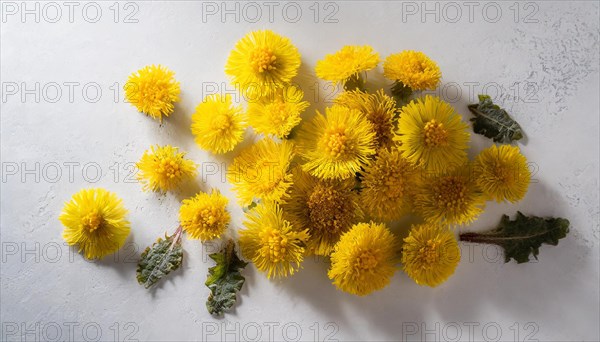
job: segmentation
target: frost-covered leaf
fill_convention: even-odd
[[[151,246],[146,248],[142,254],[137,269],[137,277],[138,283],[146,288],[149,288],[172,271],[178,269],[181,265],[183,258],[183,249],[181,243],[181,237],[182,231],[180,226],[174,235],[170,236],[166,235],[164,239],[160,238]]]
[[[475,133],[480,134],[492,139],[494,142],[507,143],[521,139],[524,136],[520,125],[503,109],[493,103],[489,95],[479,95],[479,103],[469,105],[468,108],[475,117],[470,119],[473,124],[473,129]]]
[[[560,239],[564,238],[569,231],[569,220],[562,218],[544,218],[533,216],[526,216],[519,211],[515,220],[511,221],[507,215],[503,215],[500,223],[495,229],[481,233],[470,232],[460,234],[460,240],[469,242],[493,244],[501,246],[504,250],[505,262],[509,262],[511,258],[520,263],[528,262],[530,254],[537,259],[540,247],[543,243],[556,246]]]
[[[210,289],[211,293],[208,298],[206,304],[209,313],[216,315],[221,315],[232,307],[237,300],[236,293],[240,291],[246,279],[240,274],[240,270],[245,267],[247,263],[239,259],[235,251],[235,245],[233,241],[229,240],[225,247],[219,253],[214,253],[209,255],[217,264],[210,268],[205,285]]]

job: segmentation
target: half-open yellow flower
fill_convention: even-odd
[[[226,208],[229,200],[217,190],[213,190],[210,194],[201,192],[191,198],[183,200],[180,208],[179,215],[180,223],[184,231],[193,239],[198,239],[206,241],[221,237],[226,230],[230,221],[230,215]]]
[[[376,134],[377,148],[385,147],[390,148],[395,144],[394,140],[396,137],[396,122],[399,110],[396,106],[396,101],[391,97],[385,94],[382,88],[374,94],[370,94],[366,92],[358,90],[347,91],[343,92],[335,99],[335,103],[349,108],[359,110],[367,119],[371,123]]]
[[[460,260],[460,250],[454,234],[449,229],[439,225],[431,224],[413,225],[408,237],[404,239],[404,243],[402,251],[402,262],[404,271],[418,284],[434,287],[446,281],[454,272]]]
[[[317,76],[321,79],[338,83],[342,83],[364,71],[370,70],[376,67],[380,61],[379,54],[375,52],[371,46],[365,45],[363,46],[345,46],[340,50],[335,53],[326,55],[324,59],[317,62],[315,69]]]
[[[283,218],[283,214],[278,205],[272,202],[263,202],[246,213],[245,228],[239,231],[239,242],[242,255],[253,262],[259,271],[266,273],[268,278],[279,278],[291,275],[298,271],[304,258],[304,245],[308,237],[306,230],[302,231],[294,230],[289,222]]]
[[[401,82],[413,90],[418,91],[429,89],[435,89],[439,83],[441,78],[441,72],[439,66],[432,60],[422,52],[408,50],[395,54],[389,55],[384,62],[384,76],[389,79]]]
[[[174,110],[174,103],[179,101],[180,87],[179,83],[174,78],[174,72],[161,65],[151,65],[143,68],[130,75],[127,82],[124,86],[126,100],[138,109],[137,110],[161,121],[163,117],[168,117]]]
[[[402,157],[400,152],[396,148],[391,151],[381,148],[375,161],[365,168],[361,184],[361,202],[367,214],[376,219],[387,221],[396,220],[400,218],[411,211],[412,207],[412,198],[416,190],[416,181],[418,176],[418,172],[415,166]]]
[[[140,160],[136,165],[139,171],[136,177],[143,185],[143,191],[150,190],[158,192],[164,192],[175,189],[181,185],[183,181],[193,178],[196,174],[197,165],[191,160],[185,158],[185,152],[179,152],[179,148],[168,145],[164,146],[156,145],[145,151]]]
[[[230,95],[223,96],[219,94],[207,96],[202,103],[198,105],[195,112],[192,116],[192,123],[191,130],[199,147],[216,154],[232,151],[238,143],[242,141],[246,125],[246,116],[241,106],[234,106]]]
[[[283,201],[289,196],[288,190],[292,184],[292,174],[290,168],[290,164],[294,155],[294,146],[292,142],[285,140],[281,142],[276,142],[270,138],[264,138],[253,145],[243,150],[233,161],[228,170],[227,179],[232,185],[242,206],[249,206],[255,200],[265,200],[277,202]]]
[[[250,103],[248,109],[248,116],[249,122],[256,132],[266,135],[272,135],[282,139],[287,138],[293,128],[297,126],[301,120],[301,114],[309,105],[308,101],[303,101],[304,94],[302,90],[294,86],[288,86],[277,91],[271,96],[265,96],[258,101]]]
[[[527,192],[531,176],[526,159],[520,152],[518,146],[504,145],[499,146],[494,145],[481,152],[476,158],[474,165],[474,173],[477,186],[490,198],[499,202],[506,200],[512,202],[517,202],[523,198]]]
[[[333,280],[333,284],[339,289],[352,294],[363,296],[380,289],[388,285],[397,268],[398,258],[399,241],[389,230],[385,224],[372,223],[360,223],[353,226],[350,231],[344,234],[336,245],[334,251],[331,255],[331,267],[328,273],[329,278]]]

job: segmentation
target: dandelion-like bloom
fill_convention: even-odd
[[[371,46],[366,45],[364,46],[345,46],[340,50],[333,54],[327,54],[324,59],[317,62],[315,70],[317,75],[321,79],[338,83],[345,82],[349,79],[356,76],[361,72],[375,68],[380,61],[379,54],[375,52]]]
[[[361,193],[361,202],[367,214],[379,220],[389,221],[398,219],[412,210],[412,197],[415,192],[418,173],[415,167],[403,157],[397,149],[390,151],[384,149],[379,151],[377,159],[364,170],[361,184],[362,188]]]
[[[494,145],[482,151],[477,157],[474,164],[475,178],[477,186],[489,197],[499,202],[506,200],[514,203],[522,199],[527,192],[531,176],[526,159],[520,152],[519,147],[508,145]]]
[[[296,74],[301,63],[300,55],[297,49],[288,38],[279,35],[270,30],[260,30],[249,33],[236,43],[235,49],[229,55],[225,69],[226,74],[230,76],[233,84],[249,95],[266,94],[289,83]]]
[[[206,97],[203,102],[198,105],[192,117],[192,121],[191,130],[199,147],[216,154],[224,153],[233,150],[238,143],[242,141],[246,125],[246,119],[241,106],[233,106],[230,94],[223,96],[218,94],[214,94]]]
[[[401,144],[399,148],[403,152],[403,156],[414,164],[423,168],[427,171],[437,173],[453,169],[464,164],[467,160],[467,149],[470,136],[467,125],[449,104],[437,97],[427,96],[426,97],[415,100],[403,107],[398,122],[398,139]]]
[[[180,208],[179,215],[180,224],[192,239],[199,239],[203,241],[207,241],[220,237],[226,230],[230,221],[230,215],[226,208],[229,200],[217,190],[213,190],[210,194],[206,193],[198,193],[193,197],[188,199],[184,199]]]
[[[459,225],[473,222],[483,210],[485,203],[485,196],[478,191],[474,181],[469,172],[468,168],[465,167],[446,173],[426,177],[420,181],[414,204],[416,209],[428,222],[449,225]]]
[[[298,271],[304,258],[305,249],[304,245],[309,236],[306,230],[300,231],[293,229],[289,221],[284,219],[282,211],[278,205],[272,202],[263,202],[246,213],[245,228],[239,231],[239,242],[242,255],[247,259],[251,260],[261,272],[265,272],[268,278],[279,278],[291,275]]]
[[[289,201],[283,205],[284,213],[296,229],[308,229],[310,237],[307,243],[307,249],[309,253],[326,256],[332,252],[335,245],[343,234],[350,229],[352,225],[362,218],[362,212],[360,208],[358,194],[353,189],[355,180],[349,179],[341,181],[329,180],[320,180],[297,168],[294,171],[294,182]]]
[[[372,223],[360,223],[353,226],[350,231],[344,234],[336,245],[334,251],[331,255],[331,267],[328,273],[329,278],[333,280],[333,284],[338,288],[349,293],[362,296],[383,288],[388,285],[397,268],[395,264],[399,261],[397,255],[399,244],[398,239],[389,231],[385,224]]]
[[[425,54],[421,52],[407,50],[396,54],[389,55],[384,62],[384,76],[389,79],[402,82],[405,85],[416,91],[431,89],[435,89],[439,84],[441,77],[441,72],[439,66]]]
[[[345,179],[353,176],[370,162],[369,157],[375,153],[375,134],[372,124],[357,110],[337,105],[326,109],[326,117],[319,113],[309,122],[303,124],[298,135],[299,154],[304,158],[305,162],[302,167],[307,172],[322,179]]]
[[[125,94],[127,101],[137,108],[137,110],[150,116],[155,119],[162,121],[163,116],[168,117],[174,110],[174,103],[179,101],[180,87],[179,83],[174,78],[174,72],[163,66],[159,65],[151,65],[143,68],[130,75],[127,82],[124,86]]]
[[[116,251],[124,245],[126,239],[130,232],[130,223],[125,218],[127,211],[124,207],[121,200],[116,194],[101,188],[92,188],[90,189],[83,189],[73,195],[71,200],[65,204],[59,219],[65,227],[62,235],[64,240],[70,245],[78,245],[79,249],[87,259],[98,259]]]
[[[375,94],[370,94],[366,92],[358,90],[346,91],[342,93],[335,99],[335,103],[349,108],[358,110],[366,116],[367,120],[371,123],[376,134],[377,148],[383,147],[390,148],[394,145],[394,138],[396,137],[395,122],[399,109],[397,109],[395,100],[387,95],[381,89]]]
[[[185,158],[185,152],[179,152],[178,148],[169,145],[163,146],[156,145],[145,151],[140,160],[136,165],[139,171],[136,177],[143,185],[143,191],[150,190],[160,192],[164,192],[175,189],[185,180],[193,178],[196,174],[197,165],[192,161]]]
[[[404,271],[419,285],[427,285],[433,287],[439,285],[448,279],[454,272],[460,260],[460,250],[456,239],[454,235],[449,229],[438,225],[428,224],[417,225],[412,227],[408,237],[404,239],[404,243],[402,251],[402,262]]]
[[[264,138],[248,148],[242,151],[233,161],[228,170],[227,178],[232,185],[237,194],[240,204],[244,206],[248,206],[256,199],[278,202],[283,201],[290,194],[286,193],[292,184],[292,174],[289,168],[294,155],[293,153],[294,145],[289,141],[285,140],[279,143],[269,138]]]
[[[286,138],[290,134],[291,130],[299,124],[301,120],[301,114],[310,104],[306,101],[302,100],[304,95],[303,91],[296,87],[287,87],[276,92],[274,96],[267,96],[256,102],[250,103],[248,109],[248,116],[249,122],[256,132],[266,135],[272,135],[282,139]]]

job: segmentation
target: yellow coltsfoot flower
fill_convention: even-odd
[[[229,55],[225,68],[226,74],[230,76],[233,84],[238,87],[246,95],[256,99],[288,84],[296,74],[301,63],[300,55],[297,49],[288,38],[279,35],[270,30],[260,30],[249,33],[236,43],[235,48]]]
[[[456,239],[454,235],[450,230],[439,225],[431,224],[413,225],[408,237],[404,239],[404,243],[402,251],[402,260],[403,268],[410,278],[420,285],[425,285],[433,287],[437,286],[446,281],[454,272],[460,260],[460,250]]]
[[[210,194],[206,193],[199,193],[191,198],[183,200],[180,208],[179,215],[180,223],[184,231],[193,239],[198,239],[206,241],[221,237],[225,232],[230,221],[230,215],[226,208],[229,200],[217,190],[213,190]]]
[[[335,105],[326,109],[326,116],[319,113],[310,121],[301,126],[298,136],[299,153],[304,159],[303,169],[316,177],[323,179],[346,179],[352,177],[365,166],[369,164],[370,158],[375,152],[376,137],[372,125],[360,111],[342,106]]]
[[[356,79],[361,72],[370,70],[376,67],[380,61],[379,54],[375,52],[371,46],[366,45],[362,46],[345,46],[340,50],[333,54],[327,54],[325,58],[317,62],[315,70],[318,77],[324,80],[331,81],[337,83],[345,83],[352,79]]]
[[[98,259],[114,252],[121,248],[130,232],[130,223],[125,218],[127,211],[124,207],[120,198],[116,194],[101,188],[82,189],[73,195],[72,199],[65,204],[59,219],[65,227],[62,235],[64,240],[70,245],[78,245],[79,249],[87,259]]]
[[[469,167],[464,167],[450,172],[428,176],[423,178],[420,182],[415,197],[414,205],[417,212],[421,214],[428,222],[446,225],[459,225],[471,223],[481,214],[485,205],[485,196],[478,190],[470,173]]]
[[[127,82],[124,87],[126,100],[134,106],[141,112],[161,121],[163,117],[168,117],[174,110],[174,103],[179,101],[180,87],[179,83],[174,78],[174,72],[163,66],[159,65],[151,65],[143,68],[130,75]]]
[[[294,86],[289,86],[281,89],[275,92],[273,96],[266,96],[255,102],[250,103],[248,109],[248,116],[249,122],[256,132],[277,137],[281,139],[287,138],[293,128],[300,124],[302,112],[309,106],[308,102],[302,100],[304,95],[303,91]]]
[[[280,278],[292,275],[299,270],[304,257],[305,251],[304,245],[309,236],[306,230],[300,231],[293,229],[289,221],[284,219],[282,211],[278,205],[272,202],[263,202],[246,213],[245,228],[239,231],[239,242],[242,255],[253,262],[259,271],[266,273],[268,278]]]
[[[331,267],[328,273],[329,278],[333,280],[333,284],[340,290],[356,295],[363,296],[380,289],[388,285],[397,268],[398,258],[399,241],[388,229],[385,224],[372,223],[360,223],[353,226],[350,231],[344,234],[336,245],[334,251],[331,255]]]
[[[508,201],[513,203],[517,202],[523,198],[527,192],[531,176],[526,159],[520,152],[519,147],[508,145],[494,145],[481,152],[476,158],[474,164],[474,173],[477,186],[489,197],[497,202]]]
[[[179,152],[179,148],[168,145],[164,146],[156,145],[145,151],[140,160],[136,165],[139,170],[137,178],[143,185],[143,191],[150,190],[157,192],[164,192],[178,188],[184,181],[193,178],[196,174],[197,165],[192,161],[185,158],[185,152]]]
[[[416,182],[418,175],[418,170],[412,164],[402,157],[400,152],[396,148],[390,151],[383,149],[378,152],[376,160],[367,167],[363,173],[361,195],[361,202],[367,214],[378,220],[390,221],[399,219],[405,214],[409,213],[412,208],[412,198],[416,189]]]
[[[288,190],[292,184],[292,174],[290,170],[290,164],[294,156],[294,146],[292,142],[285,140],[279,143],[270,138],[264,138],[253,145],[245,149],[234,159],[232,164],[228,167],[227,179],[232,185],[242,206],[248,206],[255,200],[265,200],[277,202],[285,201],[288,196]]]
[[[197,144],[201,148],[216,154],[222,154],[233,150],[237,144],[241,142],[246,128],[246,116],[241,106],[233,106],[230,94],[224,96],[217,94],[207,96],[196,108],[195,112],[192,116],[192,121],[191,130]]]
[[[432,90],[438,86],[441,78],[441,72],[439,66],[422,52],[408,50],[395,54],[389,55],[384,62],[384,76],[390,80],[398,81],[416,91],[420,91],[429,89]]]
[[[467,161],[467,150],[470,137],[468,126],[454,110],[450,105],[439,98],[428,96],[413,101],[402,108],[398,122],[398,135],[397,139],[400,143],[400,148],[404,157],[414,164],[421,167],[428,172],[438,173],[448,171],[461,166]]]
[[[297,167],[294,171],[294,182],[291,192],[290,198],[283,206],[285,217],[298,229],[308,229],[310,237],[307,243],[307,252],[325,256],[330,254],[344,232],[349,230],[351,226],[362,218],[362,212],[360,208],[358,195],[354,189],[354,178],[341,181],[331,180],[319,180]]]
[[[335,99],[335,103],[349,108],[359,110],[373,126],[374,131],[376,134],[377,148],[385,147],[390,148],[395,145],[396,131],[395,126],[399,110],[396,106],[396,101],[391,97],[386,95],[381,88],[377,93],[373,94],[358,90],[348,91],[343,92]]]

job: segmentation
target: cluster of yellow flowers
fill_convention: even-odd
[[[365,295],[385,287],[399,268],[420,285],[438,286],[452,275],[460,259],[460,253],[454,229],[474,221],[483,210],[487,200],[517,202],[525,196],[530,180],[526,159],[514,145],[490,146],[469,162],[467,154],[470,137],[469,127],[451,105],[434,96],[419,96],[422,91],[436,88],[442,78],[437,64],[421,52],[405,51],[388,56],[383,63],[383,75],[394,82],[392,90],[412,93],[413,100],[403,105],[383,90],[367,92],[364,74],[382,62],[371,46],[347,46],[317,62],[315,70],[319,78],[344,87],[332,105],[303,123],[301,115],[309,106],[302,91],[291,83],[302,63],[299,52],[289,39],[268,30],[250,32],[236,44],[227,61],[225,71],[239,91],[252,98],[245,109],[229,96],[211,95],[203,99],[192,116],[191,131],[199,147],[215,154],[230,152],[242,141],[249,125],[262,138],[239,152],[228,168],[227,179],[237,194],[239,204],[246,209],[244,226],[238,233],[241,254],[271,279],[296,274],[307,255],[323,256],[330,260],[329,279],[341,290],[358,295]],[[98,258],[115,251],[124,243],[129,227],[121,201],[113,194],[101,189],[81,190],[66,206],[60,218],[66,228],[63,236],[71,244],[78,244],[88,258]],[[172,72],[161,66],[148,66],[130,76],[125,95],[140,111],[159,120],[172,114],[181,89]],[[197,166],[174,146],[153,146],[140,158],[138,178],[144,189],[161,192],[174,190],[196,175]],[[223,237],[230,223],[227,198],[215,190],[182,201],[179,222],[189,238],[205,241]],[[406,238],[400,239],[388,224],[410,213],[422,218],[422,223],[411,227]]]

